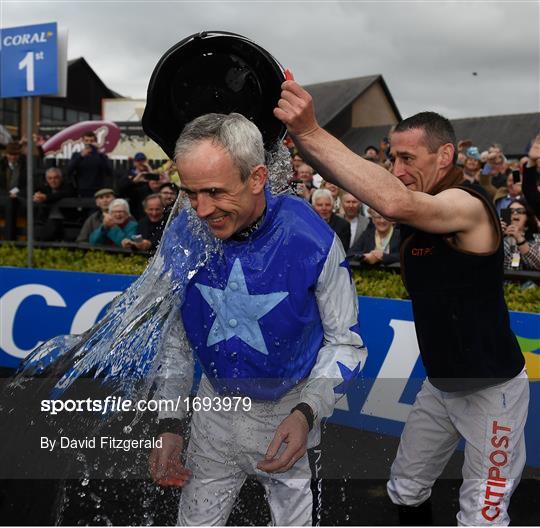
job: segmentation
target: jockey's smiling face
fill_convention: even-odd
[[[193,208],[199,217],[207,222],[214,236],[221,239],[227,239],[256,221],[262,215],[265,206],[264,187],[268,172],[264,165],[257,165],[251,172],[246,181],[242,181],[240,171],[227,151],[218,144],[209,140],[200,140],[190,152],[177,162],[182,184],[181,188],[187,195]]]

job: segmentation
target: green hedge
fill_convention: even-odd
[[[33,257],[35,268],[89,272],[138,275],[143,272],[148,262],[148,258],[137,254],[121,253],[109,253],[105,251],[93,250],[88,251],[59,248],[35,248]],[[1,245],[0,250],[0,266],[26,267],[27,259],[27,249],[6,245]]]
[[[36,268],[54,269],[91,272],[140,275],[148,263],[148,258],[140,255],[132,254],[109,253],[97,250],[86,251],[57,248],[41,249],[37,247],[34,251],[34,262]],[[403,299],[409,298],[398,273],[379,270],[371,270],[365,271],[353,270],[353,276],[358,294],[367,296]],[[516,311],[523,311],[536,313],[540,312],[540,287],[523,288],[519,283],[506,283],[505,288],[506,299],[510,309]],[[27,256],[26,249],[2,244],[0,248],[0,266],[25,267]]]

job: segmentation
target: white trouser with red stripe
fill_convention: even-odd
[[[194,412],[189,445],[187,450],[186,465],[193,473],[191,480],[182,490],[179,507],[178,525],[186,526],[201,525],[224,526],[247,475],[255,476],[264,487],[274,525],[311,526],[313,499],[311,488],[311,473],[307,453],[289,470],[284,473],[269,474],[256,469],[257,462],[262,460],[279,424],[299,402],[302,385],[290,390],[279,402],[253,402],[250,410]],[[213,398],[217,396],[207,379],[203,375],[197,396]],[[320,439],[320,428],[316,423],[308,438],[308,448],[317,445]]]
[[[443,392],[437,389],[427,380],[418,394],[402,434],[397,456],[392,466],[387,488],[391,501],[398,505],[418,506],[430,498],[432,486],[443,470],[458,444],[461,437],[465,439],[464,463],[462,469],[463,483],[460,489],[460,508],[457,519],[459,525],[508,525],[510,520],[507,512],[511,495],[519,483],[525,463],[525,450],[524,429],[527,416],[529,399],[529,383],[525,369],[516,377],[502,384],[476,391],[458,392]]]

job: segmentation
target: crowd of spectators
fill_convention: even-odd
[[[491,202],[501,222],[505,254],[504,265],[506,270],[519,270],[540,271],[540,136],[531,141],[531,145],[525,148],[526,155],[518,159],[507,159],[500,144],[494,144],[482,153],[469,140],[459,141],[456,162],[464,177],[464,185],[470,187]],[[399,262],[399,227],[332,183],[326,181],[306,164],[299,153],[292,151],[293,176],[294,188],[298,196],[311,203],[317,213],[324,219],[340,238],[349,257],[366,267],[384,267]],[[364,150],[364,157],[391,170],[392,162],[389,156],[388,138],[383,138],[378,148],[370,144]]]
[[[65,168],[51,167],[44,172],[43,181],[37,185],[33,195],[36,241],[71,241],[64,229],[66,221],[65,197],[74,199],[70,206],[77,209],[84,199],[88,208],[89,198],[95,198],[95,208],[89,211],[78,233],[71,240],[96,246],[108,246],[137,251],[155,251],[179,191],[180,177],[174,164],[170,160],[158,167],[152,166],[144,153],[136,152],[127,171],[113,176],[110,160],[98,149],[96,135],[91,131],[82,137],[83,148],[74,154]],[[540,270],[540,136],[525,149],[525,155],[519,159],[507,159],[501,145],[495,143],[483,153],[468,140],[459,141],[456,164],[463,171],[464,183],[491,201],[500,219],[504,237],[505,267],[510,270]],[[332,183],[328,182],[305,162],[289,140],[285,143],[290,147],[292,168],[291,187],[298,196],[307,201],[338,235],[349,257],[368,267],[383,267],[398,262],[399,227]],[[15,142],[7,145],[0,162],[0,205],[3,209],[3,240],[17,240],[17,220],[26,214],[26,159],[20,144]],[[388,138],[384,137],[377,147],[369,144],[364,150],[364,158],[391,169]]]
[[[51,166],[35,171],[34,182],[35,191],[32,196],[34,214],[35,240],[41,242],[72,242],[94,246],[123,248],[138,251],[154,251],[159,243],[165,224],[179,192],[179,179],[174,165],[170,160],[154,170],[143,152],[135,153],[129,167],[122,173],[114,172],[111,161],[98,147],[96,134],[89,132],[81,137],[82,148],[63,166]],[[7,145],[0,161],[0,238],[4,240],[18,240],[26,224],[27,192],[26,156],[22,142],[12,142]]]

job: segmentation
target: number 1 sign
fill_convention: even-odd
[[[38,25],[0,29],[0,36],[0,98],[43,95],[49,94],[54,96],[58,91],[58,32],[56,22]]]

